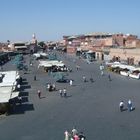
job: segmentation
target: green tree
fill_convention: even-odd
[[[45,41],[42,41],[37,44],[42,48],[44,48],[45,45],[47,45],[43,42]]]

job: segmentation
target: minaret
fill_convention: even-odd
[[[37,45],[37,41],[35,33],[32,35],[31,45],[32,44]]]
[[[30,42],[30,51],[31,53],[36,52],[37,52],[37,41],[35,33],[32,35],[32,38]]]

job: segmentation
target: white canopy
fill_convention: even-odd
[[[0,74],[3,74],[4,76],[2,80],[2,83],[0,83],[0,87],[8,86],[12,86],[17,84],[16,81],[16,77],[18,76],[18,72],[14,71],[4,71],[6,72],[1,72]]]
[[[12,87],[0,87],[0,103],[4,103],[9,102],[10,97],[12,92]]]
[[[54,60],[50,61],[39,61],[39,63],[38,67],[42,66],[45,67],[59,66],[64,66],[64,63],[61,61]]]
[[[130,69],[128,70],[133,71],[137,69],[133,66],[121,64],[113,64],[110,66],[114,68],[118,67],[124,69]]]

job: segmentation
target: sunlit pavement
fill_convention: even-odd
[[[99,68],[100,63],[96,62],[89,64],[82,60],[75,58],[74,62],[72,55],[61,55],[60,57],[66,64],[68,66],[72,68],[73,72],[69,73],[68,78],[73,80],[73,86],[70,86],[69,83],[56,83],[56,89],[64,88],[64,86],[67,90],[68,96],[67,98],[60,97],[58,91],[52,92],[48,92],[46,89],[46,83],[50,82],[54,83],[54,79],[42,70],[37,68],[38,62],[35,61],[33,65],[29,67],[29,71],[27,74],[21,73],[24,79],[28,82],[26,86],[22,86],[24,90],[23,94],[25,94],[25,101],[22,106],[18,106],[18,111],[8,116],[0,118],[0,139],[3,140],[64,140],[64,131],[66,130],[71,131],[74,125],[78,131],[83,131],[86,136],[87,140],[140,140],[140,124],[139,126],[140,118],[140,90],[140,81],[121,76],[116,74],[110,73],[112,81],[109,81],[108,77],[108,73],[106,70],[104,76],[101,76]],[[136,109],[131,112],[127,111],[121,112],[119,110],[119,103],[122,99],[126,105],[128,99],[131,99],[133,104]],[[4,66],[4,70],[13,69],[14,65],[10,62]],[[37,95],[37,90],[41,90],[42,96],[40,100]],[[87,82],[82,82],[82,78],[83,74],[87,78]],[[76,71],[76,64],[80,65],[80,70]],[[91,84],[90,79],[92,75],[94,82]],[[27,64],[29,64],[29,59],[26,55]],[[37,81],[34,81],[34,74],[37,78]]]

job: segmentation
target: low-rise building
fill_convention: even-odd
[[[111,59],[111,60],[116,61],[123,61],[127,63],[127,64],[134,65],[134,64],[136,65],[140,65],[140,48],[111,48],[110,51],[109,55]]]
[[[87,51],[89,50],[94,51],[96,55],[96,59],[102,60],[111,58],[112,56],[109,55],[110,48],[123,48],[121,47],[128,48],[139,48],[140,46],[140,41],[136,35],[131,35],[129,34],[125,35],[121,33],[109,34],[111,33],[93,33],[91,34],[80,35],[70,36],[64,36],[63,39],[67,48],[67,53],[75,53],[77,52],[79,48],[84,51],[87,50]],[[114,51],[113,53],[115,53]],[[118,55],[117,53],[116,55]]]

